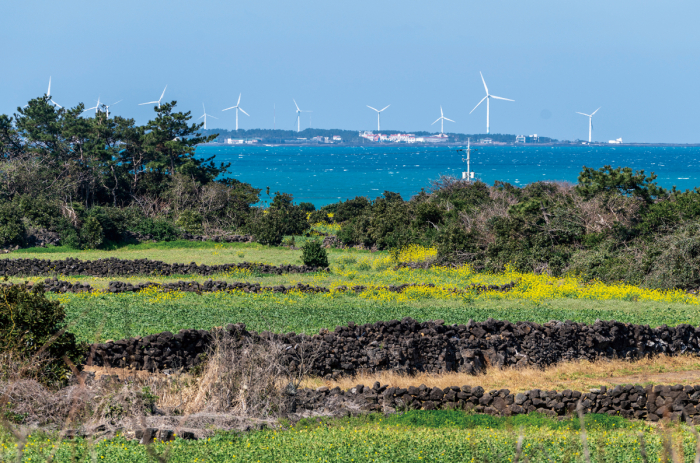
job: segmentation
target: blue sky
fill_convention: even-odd
[[[52,75],[52,94],[58,103],[72,106],[81,101],[92,107],[98,97],[109,103],[123,99],[112,111],[144,123],[152,114],[152,108],[137,104],[157,99],[167,83],[166,97],[199,116],[204,102],[209,113],[219,118],[210,127],[234,128],[236,114],[220,110],[233,105],[242,92],[241,105],[251,116],[241,116],[240,128],[272,128],[275,105],[277,128],[292,129],[295,120],[293,98],[312,114],[303,116],[302,127],[376,129],[376,114],[365,106],[390,107],[382,116],[383,129],[430,130],[442,104],[446,116],[458,122],[446,124],[446,130],[468,133],[485,132],[485,107],[468,114],[485,93],[478,72],[482,71],[492,94],[516,100],[491,102],[492,133],[537,134],[563,139],[587,138],[587,119],[574,112],[589,113],[602,106],[594,121],[594,140],[620,138],[632,142],[700,142],[700,30],[696,23],[700,13],[700,2],[631,0],[543,1],[362,1],[346,2],[310,1],[181,1],[121,0],[117,2],[31,1],[5,2],[0,20],[0,38],[3,43],[3,67],[0,77],[0,113],[13,113],[18,105],[44,93]]]

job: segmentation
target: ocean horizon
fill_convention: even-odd
[[[387,191],[397,192],[407,199],[425,189],[442,175],[461,177],[467,166],[462,160],[467,153],[456,151],[462,147],[444,146],[429,147],[421,146],[307,146],[201,145],[197,147],[197,157],[215,156],[215,162],[231,162],[229,176],[262,189],[270,188],[271,195],[278,191],[292,194],[296,202],[311,202],[317,207],[359,196],[365,196],[374,199]],[[505,146],[481,146],[472,151],[471,164],[476,178],[488,184],[500,181],[519,186],[542,180],[576,183],[583,166],[598,168],[608,165],[642,170],[648,175],[653,172],[658,176],[657,183],[666,188],[691,189],[700,186],[700,147],[666,146],[653,147],[627,146],[546,146],[509,145]]]

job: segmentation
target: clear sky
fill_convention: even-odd
[[[602,106],[594,121],[594,139],[604,141],[620,137],[628,141],[700,143],[700,47],[700,2],[675,0],[554,0],[428,1],[358,0],[350,2],[257,0],[253,1],[196,0],[26,1],[4,2],[0,19],[0,38],[4,44],[0,77],[0,113],[13,113],[18,105],[45,93],[51,75],[53,97],[60,104],[94,106],[98,96],[108,104],[123,99],[112,111],[144,123],[152,114],[152,107],[136,105],[157,99],[167,83],[166,100],[176,99],[180,107],[201,116],[203,103],[218,120],[210,120],[210,127],[234,128],[234,111],[221,112],[243,94],[241,105],[251,116],[241,115],[240,128],[273,128],[273,109],[276,105],[276,128],[292,129],[295,120],[293,98],[312,113],[303,115],[302,127],[357,129],[376,129],[376,114],[365,106],[392,106],[382,114],[383,129],[430,130],[442,104],[446,116],[458,122],[446,124],[446,132],[479,133],[485,132],[485,105],[468,114],[485,93],[478,72],[482,71],[492,94],[516,100],[491,102],[491,133],[538,134],[561,139],[587,138],[587,118],[574,112],[589,113]]]

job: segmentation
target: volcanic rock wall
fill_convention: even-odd
[[[288,265],[277,266],[258,263],[251,263],[247,262],[216,265],[198,265],[193,262],[189,264],[168,263],[146,259],[128,260],[113,258],[101,259],[93,261],[84,261],[77,259],[69,258],[64,260],[20,259],[0,259],[0,276],[51,276],[58,275],[73,276],[77,275],[99,277],[143,275],[156,275],[160,276],[181,275],[201,275],[206,276],[238,270],[248,270],[260,273],[272,274],[317,272],[327,270],[319,267]]]
[[[244,324],[228,325],[220,331],[182,330],[175,335],[169,332],[93,345],[89,360],[93,365],[153,370],[176,368],[190,368],[198,364],[215,334],[234,337],[242,348],[244,343],[278,342],[287,354],[284,360],[293,364],[298,363],[302,351],[310,365],[307,374],[330,378],[365,371],[393,370],[409,373],[417,371],[436,372],[464,372],[475,374],[488,367],[537,365],[542,367],[566,360],[613,358],[635,359],[658,354],[700,353],[700,329],[689,325],[663,326],[653,329],[648,326],[627,324],[613,321],[598,321],[591,325],[579,323],[553,321],[542,325],[529,322],[514,323],[490,319],[484,322],[470,322],[465,325],[446,325],[440,320],[420,323],[410,318],[370,324],[339,326],[332,333],[325,329],[312,336],[294,333],[280,334],[248,332]]]
[[[295,394],[296,411],[330,409],[337,412],[357,408],[364,411],[390,412],[398,410],[420,409],[424,410],[447,409],[461,409],[478,413],[505,416],[536,412],[555,417],[574,413],[580,400],[583,413],[599,413],[653,421],[666,417],[673,419],[690,417],[695,424],[700,424],[700,386],[618,386],[612,389],[603,387],[585,392],[568,390],[558,391],[533,390],[514,394],[508,389],[485,391],[482,387],[454,386],[443,389],[425,386],[404,388],[386,387],[376,382],[372,388],[359,385],[347,391],[325,387],[299,390]]]

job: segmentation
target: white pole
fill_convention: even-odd
[[[470,138],[468,138],[467,160],[467,177],[468,181],[471,181],[470,162]]]
[[[236,131],[238,131],[238,107],[236,107]]]
[[[589,116],[589,143],[591,143],[592,137],[592,116]]]
[[[381,129],[380,128],[380,113],[379,111],[377,112],[378,116],[378,131],[379,133]]]
[[[487,94],[487,128],[486,133],[489,134],[490,132],[489,120],[490,110],[490,98]]]
[[[444,118],[441,118],[441,134],[444,134]]]

